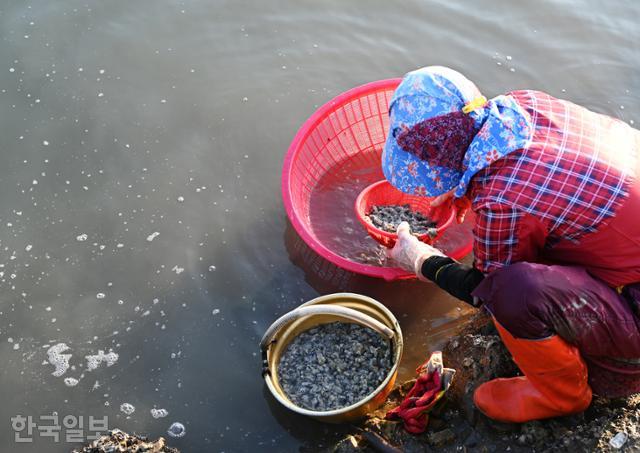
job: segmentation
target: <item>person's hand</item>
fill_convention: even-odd
[[[448,210],[453,205],[457,212],[456,217],[457,224],[462,224],[468,211],[471,207],[471,201],[465,196],[458,198],[454,198],[455,189],[438,196],[432,200],[430,205],[431,209],[434,213],[439,209],[443,209]]]
[[[422,265],[426,259],[432,256],[445,256],[441,251],[431,246],[420,241],[410,233],[410,225],[406,222],[402,222],[398,227],[397,232],[398,238],[394,247],[387,250],[388,257],[396,261],[399,266],[407,271],[414,272],[417,276],[421,276],[421,271]]]

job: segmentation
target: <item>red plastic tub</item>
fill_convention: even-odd
[[[347,162],[357,160],[364,166],[380,169],[380,158],[388,129],[389,120],[388,116],[389,102],[401,78],[376,81],[354,88],[336,97],[318,109],[301,127],[292,141],[284,160],[282,176],[282,192],[285,209],[293,226],[304,242],[321,257],[342,268],[355,273],[392,280],[410,278],[416,276],[401,269],[368,265],[347,259],[328,247],[318,236],[317,226],[311,223],[311,199],[318,182],[330,172],[334,172]],[[460,258],[471,251],[471,242],[465,239],[465,243],[457,244],[448,253],[451,257]],[[351,206],[351,211],[356,198],[355,194]]]
[[[432,234],[426,233],[416,236],[420,241],[430,244],[442,236],[448,227],[452,225],[457,213],[452,209],[434,209],[432,213],[431,202],[434,198],[406,194],[396,189],[385,179],[369,186],[362,191],[356,200],[355,205],[356,216],[371,236],[382,245],[389,248],[393,247],[397,239],[397,234],[388,232],[377,228],[366,218],[373,206],[400,205],[408,205],[414,212],[418,212],[432,219],[436,224]]]

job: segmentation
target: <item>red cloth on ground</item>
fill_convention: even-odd
[[[420,374],[412,388],[399,406],[387,412],[385,418],[389,420],[403,420],[406,431],[413,434],[419,434],[425,431],[428,424],[428,413],[440,398],[443,390],[441,376],[437,369],[433,371],[421,371],[427,369],[427,361],[416,370]]]

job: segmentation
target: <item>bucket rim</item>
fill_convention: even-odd
[[[389,309],[380,302],[371,297],[355,293],[345,292],[341,292],[319,296],[300,305],[296,308],[318,304],[335,299],[353,299],[371,304],[381,311],[391,322],[395,334],[393,339],[390,340],[394,346],[394,361],[392,366],[384,380],[371,392],[364,398],[351,405],[328,411],[317,411],[306,409],[296,405],[287,398],[280,394],[276,388],[271,377],[268,373],[264,375],[264,380],[272,395],[282,404],[287,408],[297,413],[319,419],[345,415],[367,404],[372,400],[386,388],[391,380],[395,380],[402,358],[404,345],[404,341],[398,320]]]

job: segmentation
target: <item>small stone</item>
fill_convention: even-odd
[[[454,441],[455,439],[455,434],[451,429],[447,428],[437,432],[429,433],[429,442],[432,446],[437,447],[441,447]]]
[[[627,441],[628,437],[627,433],[623,432],[618,432],[609,442],[609,444],[612,448],[617,449],[621,449]]]

